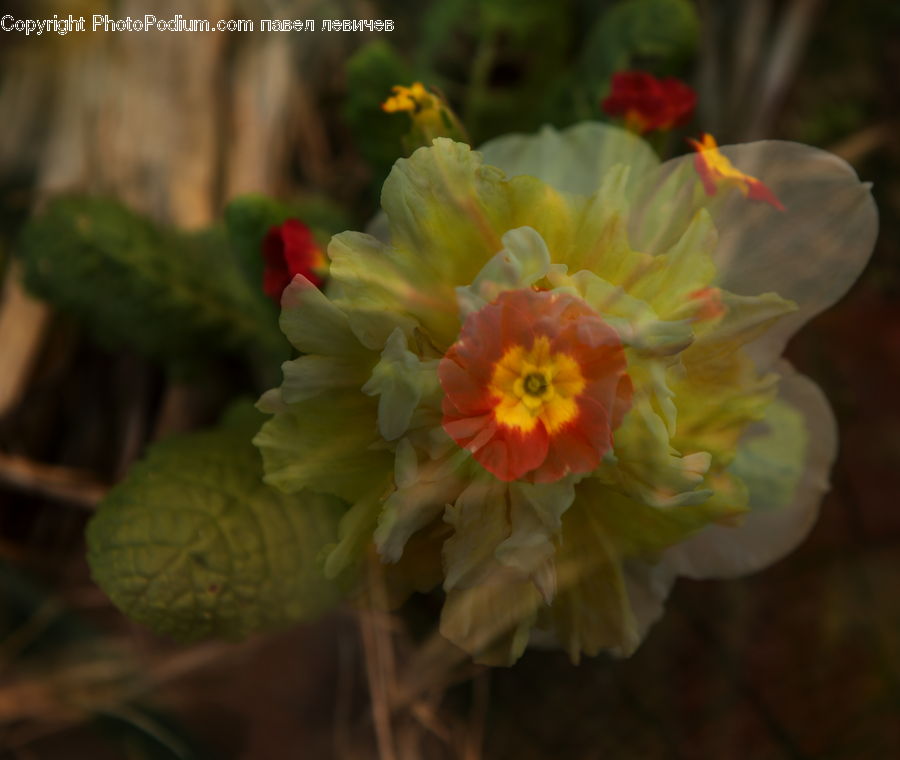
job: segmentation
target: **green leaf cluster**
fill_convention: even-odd
[[[259,287],[245,276],[231,252],[223,229],[217,228],[191,233],[159,226],[114,200],[90,197],[68,196],[52,200],[41,214],[29,221],[20,238],[18,250],[24,262],[26,284],[33,292],[83,324],[97,341],[111,348],[126,348],[181,372],[207,357],[226,352],[261,351],[273,354],[286,354],[286,347]]]

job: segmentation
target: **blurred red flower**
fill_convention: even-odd
[[[627,126],[642,134],[654,130],[663,130],[684,124],[691,118],[696,102],[696,93],[688,85],[673,77],[658,79],[645,71],[628,71],[615,73],[612,78],[612,89],[610,95],[602,101],[603,110],[610,116],[623,116]]]
[[[263,279],[263,290],[276,304],[280,304],[282,292],[296,275],[303,275],[318,288],[324,284],[324,274],[327,264],[324,254],[318,246],[310,229],[298,219],[288,219],[284,223],[271,227],[263,239],[262,252],[265,264]]]

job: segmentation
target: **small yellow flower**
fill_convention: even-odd
[[[381,104],[382,110],[388,113],[406,112],[415,115],[427,110],[440,110],[441,102],[439,98],[428,92],[421,82],[415,82],[409,87],[398,85],[392,87],[393,95]]]
[[[404,147],[409,155],[418,147],[431,145],[433,140],[438,137],[448,137],[455,140],[463,141],[467,140],[464,128],[445,100],[440,94],[430,91],[420,82],[415,82],[410,86],[395,85],[392,89],[393,95],[381,104],[382,110],[387,113],[407,113],[411,121],[410,130],[403,140]]]

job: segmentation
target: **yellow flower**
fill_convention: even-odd
[[[393,95],[383,102],[381,106],[386,113],[409,112],[412,116],[428,110],[438,110],[442,106],[439,98],[428,92],[421,82],[415,82],[409,87],[397,85],[392,88]]]
[[[467,140],[464,128],[445,100],[438,94],[428,90],[421,82],[414,82],[411,86],[395,85],[392,89],[393,95],[381,104],[382,110],[387,113],[407,113],[412,121],[409,133],[404,138],[404,147],[409,154],[418,147],[429,146],[436,137],[446,137],[463,141]]]

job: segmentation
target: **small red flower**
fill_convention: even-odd
[[[624,351],[617,333],[585,302],[569,294],[524,289],[506,292],[465,320],[458,340],[439,363],[438,375],[445,394],[443,405],[443,429],[461,446],[469,450],[480,464],[501,480],[512,481],[527,475],[533,482],[553,482],[570,473],[587,473],[597,468],[604,454],[613,446],[612,434],[631,405],[632,385],[627,373]]]
[[[271,227],[263,239],[262,252],[265,263],[263,278],[263,290],[276,304],[280,303],[282,292],[297,274],[303,275],[318,288],[324,283],[324,271],[327,265],[324,255],[318,246],[310,229],[298,219],[288,219],[282,224]]]
[[[685,124],[691,117],[696,103],[696,93],[687,85],[673,77],[658,79],[649,73],[641,71],[616,72],[612,78],[612,87],[610,95],[602,101],[603,110],[610,116],[623,116],[627,126],[642,134],[654,130],[665,130]]]

